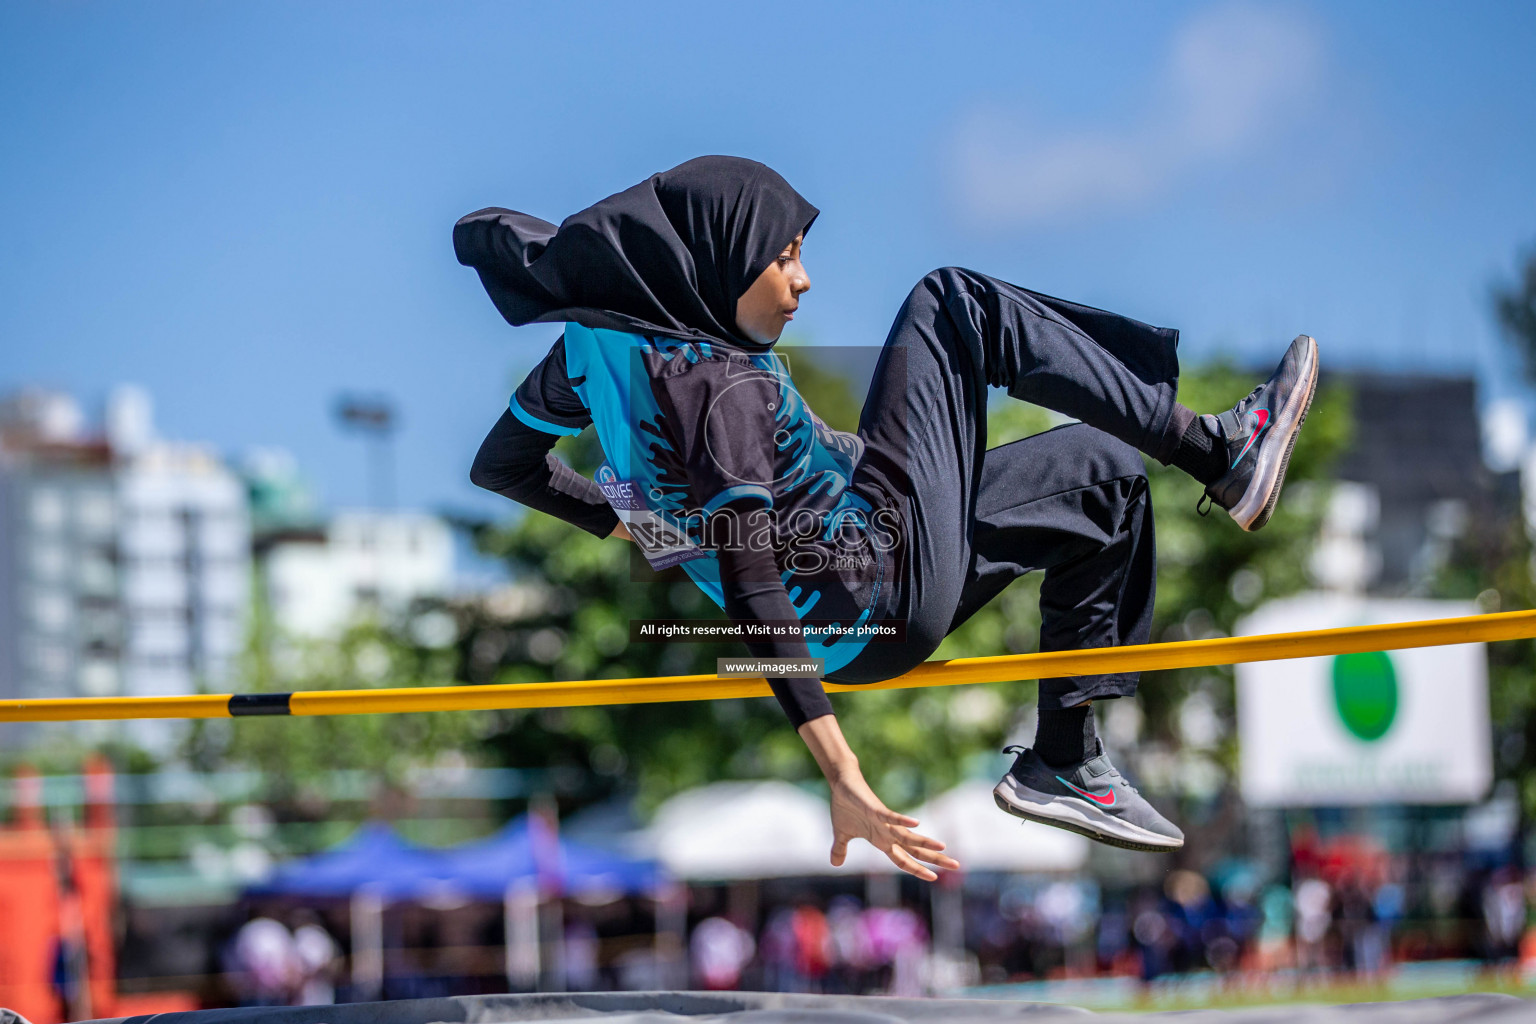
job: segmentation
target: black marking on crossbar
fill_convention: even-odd
[[[238,694],[230,696],[228,708],[231,717],[254,716],[287,715],[291,714],[290,705],[291,693],[259,693],[255,694]]]

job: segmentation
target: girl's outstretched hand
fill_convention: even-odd
[[[613,531],[610,533],[609,537],[629,541],[633,541],[633,537],[628,531],[622,519],[616,525]]]
[[[823,771],[831,789],[831,816],[834,836],[831,858],[832,866],[841,866],[846,858],[849,841],[861,837],[885,854],[897,867],[926,881],[936,881],[937,874],[929,865],[949,870],[958,870],[961,864],[943,853],[945,845],[937,840],[912,831],[919,821],[888,809],[867,784],[834,716],[826,715],[804,723],[798,731]]]
[[[841,866],[846,858],[849,841],[861,837],[885,854],[898,868],[926,881],[936,881],[937,874],[927,863],[948,870],[958,870],[961,864],[944,854],[945,843],[910,830],[920,824],[916,819],[891,811],[872,791],[859,772],[855,771],[852,778],[845,777],[833,783],[831,790],[831,813],[834,837],[830,860],[833,866]]]

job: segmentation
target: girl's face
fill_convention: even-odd
[[[810,289],[810,281],[801,261],[803,234],[797,236],[760,275],[736,303],[736,323],[742,335],[761,345],[770,345],[776,342],[798,308],[800,295]]]

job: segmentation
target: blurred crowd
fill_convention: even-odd
[[[849,994],[880,992],[896,995],[922,995],[925,990],[924,970],[930,950],[928,929],[919,915],[908,907],[864,907],[854,896],[835,896],[825,910],[810,901],[776,909],[769,915],[759,937],[722,915],[705,918],[693,928],[689,945],[692,980],[698,988],[717,990],[747,987],[766,990]]]
[[[695,924],[690,941],[693,984],[698,988],[916,995],[967,985],[1106,976],[1133,977],[1148,983],[1167,976],[1204,973],[1236,979],[1283,972],[1318,981],[1378,982],[1395,963],[1420,960],[1464,959],[1511,966],[1521,957],[1530,903],[1523,874],[1505,867],[1464,877],[1436,917],[1424,901],[1447,897],[1390,872],[1303,873],[1291,884],[1256,885],[1250,872],[1238,870],[1214,881],[1187,869],[1170,872],[1161,886],[1143,886],[1108,894],[1082,879],[1012,880],[997,887],[979,886],[964,896],[964,949],[936,949],[924,916],[908,908],[862,908],[854,897],[835,896],[825,910],[807,903],[774,910],[757,936],[725,917],[711,916]]]
[[[342,965],[341,949],[315,913],[301,909],[294,914],[298,925],[291,929],[283,922],[268,916],[254,916],[238,930],[225,951],[225,973],[231,980],[243,1006],[306,1005],[332,1004],[336,1001],[336,985]]]
[[[1336,832],[1325,840],[1306,825],[1289,831],[1288,860],[1266,872],[1257,862],[1230,857],[1203,871],[1153,866],[1139,881],[1111,881],[1114,872],[1031,875],[975,874],[930,885],[890,878],[856,896],[856,879],[763,880],[668,889],[654,897],[545,898],[538,906],[533,965],[519,983],[506,942],[515,929],[503,906],[471,901],[390,904],[378,919],[375,987],[360,991],[350,954],[355,913],[344,900],[329,906],[282,901],[251,906],[219,945],[227,996],[251,1006],[532,989],[579,991],[679,988],[916,996],[991,985],[1108,978],[1149,984],[1197,975],[1238,985],[1284,976],[1303,984],[1383,982],[1400,963],[1455,960],[1475,968],[1536,967],[1536,929],[1530,928],[1536,872],[1526,873],[1513,846],[1495,854],[1415,843],[1385,845],[1362,833]]]
[[[978,878],[954,892],[964,947],[950,949],[934,943],[936,906],[869,906],[846,892],[823,898],[804,892],[788,903],[764,906],[756,927],[704,896],[695,903],[712,910],[691,919],[684,950],[686,976],[669,972],[653,936],[601,934],[590,919],[575,913],[563,923],[558,978],[543,977],[539,985],[574,991],[688,986],[699,990],[740,990],[917,996],[968,987],[1054,979],[1117,977],[1149,981],[1199,973],[1238,980],[1284,973],[1316,981],[1378,982],[1395,963],[1449,957],[1512,965],[1521,955],[1530,904],[1525,875],[1509,866],[1469,874],[1455,887],[1436,887],[1433,873],[1407,882],[1407,861],[1371,856],[1362,861],[1300,864],[1291,884],[1256,885],[1252,872],[1238,868],[1205,876],[1185,869],[1168,872],[1163,883],[1107,892],[1083,878]],[[357,998],[348,983],[346,952],[314,913],[302,907],[290,916],[253,916],[226,942],[222,966],[239,1001],[247,1005],[315,1004]],[[508,979],[441,957],[432,978],[406,965],[421,961],[421,948],[389,951],[385,998],[506,990]]]
[[[1463,858],[1412,851],[1392,855],[1361,837],[1345,837],[1322,845],[1305,829],[1294,838],[1288,881],[1262,882],[1250,864],[1233,860],[1206,874],[1174,869],[1159,884],[1100,891],[1090,883],[1061,881],[1034,888],[1020,882],[966,901],[966,945],[983,983],[996,983],[1057,977],[1130,976],[1150,982],[1164,976],[1204,972],[1233,977],[1284,972],[1321,981],[1336,978],[1368,983],[1379,981],[1395,963],[1460,959],[1498,967],[1536,958],[1536,944],[1525,941],[1536,879],[1511,862],[1469,863]]]

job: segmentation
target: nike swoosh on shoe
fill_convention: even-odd
[[[1267,409],[1254,410],[1253,414],[1258,421],[1255,429],[1248,441],[1233,461],[1231,468],[1235,468],[1255,443],[1269,425],[1271,416]]]
[[[1104,807],[1114,806],[1116,802],[1116,795],[1113,789],[1108,790],[1102,795],[1094,793],[1079,787],[1058,775],[1055,779],[1076,793]]]

